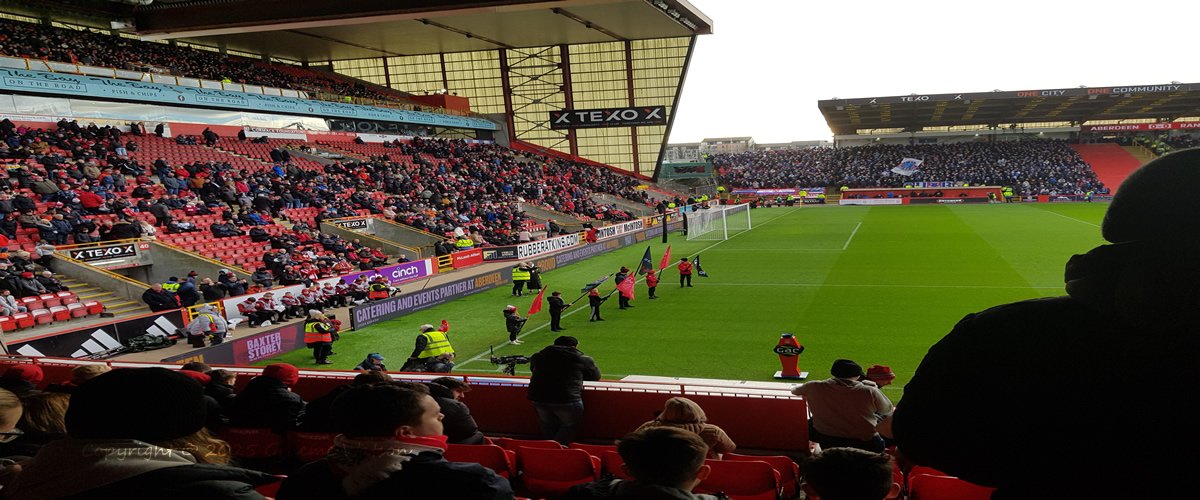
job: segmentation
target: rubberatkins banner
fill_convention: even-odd
[[[549,113],[549,121],[552,129],[616,127],[651,125],[667,125],[667,115],[665,106],[650,106],[648,107],[609,108],[604,109],[572,110],[553,111]]]

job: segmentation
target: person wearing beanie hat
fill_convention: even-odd
[[[275,481],[273,477],[263,473],[221,465],[228,462],[229,445],[211,437],[204,429],[206,408],[201,386],[186,376],[163,368],[126,368],[104,373],[81,385],[73,393],[65,418],[68,438],[47,443],[32,459],[23,462],[14,482],[3,490],[7,499],[74,498],[112,498],[135,499],[173,498],[262,498],[253,488]],[[69,480],[64,480],[64,471],[70,471]]]
[[[383,363],[385,360],[384,356],[378,353],[369,353],[363,362],[362,362],[353,369],[356,371],[387,371],[386,365]]]
[[[325,458],[308,464],[287,476],[276,497],[281,500],[342,498],[483,499],[492,500],[513,499],[514,494],[508,481],[491,470],[475,463],[448,462],[443,455],[448,447],[448,438],[443,434],[442,413],[426,385],[414,383],[363,384],[346,390],[332,405],[332,419],[340,433],[335,439],[333,448]]]
[[[266,366],[262,374],[250,380],[245,389],[236,396],[230,410],[230,424],[236,427],[269,428],[281,433],[294,430],[305,407],[305,403],[299,395],[290,390],[299,381],[299,370],[291,364],[278,363]]]
[[[978,484],[996,487],[995,498],[1079,498],[1100,491],[1107,497],[1170,498],[1194,489],[1191,477],[1200,467],[1200,455],[1180,451],[1200,448],[1200,431],[1187,417],[1187,393],[1179,388],[1192,378],[1200,342],[1200,259],[1195,258],[1200,250],[1200,198],[1193,192],[1200,183],[1200,148],[1169,153],[1144,165],[1124,180],[1106,211],[1100,233],[1109,243],[1070,258],[1065,266],[1066,295],[1000,305],[965,317],[947,335],[931,347],[908,383],[891,425],[898,446],[913,461]],[[1096,482],[1097,471],[1112,469],[1113,436],[1120,436],[1120,473],[1104,476],[1103,486]],[[1086,371],[1086,383],[1065,382],[1079,379]]]
[[[41,367],[33,364],[16,364],[8,367],[0,377],[0,388],[8,390],[22,397],[38,391],[38,386],[44,379],[44,373]]]
[[[503,311],[503,315],[506,323],[506,329],[509,334],[509,342],[513,345],[518,345],[524,343],[518,339],[518,335],[528,319],[522,318],[517,314],[517,308],[512,305],[507,305]]]
[[[598,381],[602,374],[592,358],[578,350],[579,340],[570,336],[559,336],[552,344],[529,357],[531,374],[527,394],[537,413],[544,439],[553,439],[565,445],[573,441],[583,416],[582,386],[584,381]]]
[[[874,383],[860,381],[864,374],[860,365],[849,359],[837,359],[832,366],[830,379],[806,382],[794,388],[791,393],[805,398],[811,415],[811,439],[821,444],[823,448],[842,447],[856,448],[877,453],[883,452],[886,446],[883,438],[878,434],[876,427],[884,418],[892,413],[894,408],[891,402]]]

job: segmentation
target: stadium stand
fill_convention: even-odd
[[[1064,141],[1035,140],[1015,142],[936,144],[932,145],[877,145],[841,148],[825,147],[714,155],[713,162],[726,184],[736,187],[759,188],[838,186],[859,187],[903,187],[906,183],[928,181],[959,181],[976,185],[1011,186],[1023,195],[1085,192],[1089,190],[1103,191],[1104,186],[1089,164]],[[925,160],[913,176],[903,176],[889,171],[906,157]]]
[[[405,93],[332,74],[281,64],[270,64],[250,59],[213,52],[102,35],[89,30],[60,28],[5,19],[0,21],[0,55],[66,63],[169,74],[176,76],[242,83],[304,91],[313,96],[328,94],[332,101],[346,97],[370,98],[374,105],[411,105]]]
[[[1143,164],[1142,160],[1134,156],[1122,146],[1112,143],[1071,145],[1079,154],[1082,159],[1092,166],[1098,179],[1106,186],[1118,186],[1131,173]]]

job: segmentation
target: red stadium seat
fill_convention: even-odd
[[[758,456],[742,455],[734,453],[725,453],[722,458],[728,461],[761,461],[769,464],[779,473],[783,498],[794,498],[798,492],[799,486],[800,472],[798,464],[788,456]]]
[[[57,295],[53,294],[43,294],[38,297],[43,302],[43,307],[48,308],[56,306],[61,305],[61,301]]]
[[[626,473],[623,467],[625,461],[615,449],[608,451],[604,451],[600,457],[602,462],[602,469],[604,473],[609,474],[621,479],[633,479],[630,475]]]
[[[337,433],[331,433],[292,432],[288,434],[288,440],[293,456],[305,463],[315,461],[325,457],[333,447]]]
[[[910,473],[909,480],[909,500],[989,500],[995,489],[978,485],[953,477],[940,475],[920,474],[914,475]]]
[[[250,459],[276,458],[284,456],[286,448],[286,443],[284,438],[270,429],[260,428],[227,428],[221,432],[220,437],[230,445],[232,455],[237,458]]]
[[[779,473],[769,463],[758,461],[739,461],[705,460],[711,468],[709,476],[700,483],[695,491],[703,493],[723,493],[735,500],[774,500],[778,498],[781,490]]]
[[[600,457],[607,451],[617,451],[616,445],[598,445],[578,443],[571,443],[567,448],[574,449],[580,449],[586,451],[593,456]]]
[[[450,444],[444,455],[447,461],[453,462],[476,463],[493,470],[497,474],[509,479],[516,478],[516,453],[491,444],[477,445]]]
[[[561,449],[564,447],[557,442],[552,440],[527,440],[508,438],[499,438],[495,444],[505,449],[515,451],[522,447],[529,448],[556,449]]]
[[[65,321],[70,320],[71,316],[70,312],[67,307],[59,305],[61,306],[54,306],[49,308],[49,311],[53,317],[53,321]]]
[[[37,309],[43,309],[44,307],[41,299],[35,296],[26,297],[19,299],[19,303],[25,307],[27,311],[31,311]]]
[[[66,306],[68,310],[71,317],[76,318],[86,317],[88,315],[87,308],[80,303],[75,302]]]
[[[13,331],[17,329],[17,321],[13,317],[9,316],[0,316],[0,331],[5,332]]]
[[[594,481],[600,478],[601,464],[599,459],[582,450],[571,449],[530,448],[522,446],[517,453],[523,482],[530,497],[560,497],[572,486]]]
[[[101,302],[92,300],[94,301],[86,301],[82,303],[87,309],[87,315],[93,315],[103,313],[105,308]]]
[[[31,311],[32,316],[35,323],[40,325],[43,324],[47,324],[53,322],[53,315],[49,310],[45,309],[40,309]]]
[[[74,293],[67,291],[57,292],[56,296],[59,298],[62,305],[66,305],[79,302],[78,297]]]
[[[18,313],[11,316],[16,323],[18,328],[26,328],[31,327],[35,325],[35,321],[31,313],[25,312],[27,313]]]

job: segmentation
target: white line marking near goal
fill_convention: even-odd
[[[792,287],[815,287],[864,288],[934,288],[941,289],[946,288],[955,289],[1064,289],[1065,285],[1049,286],[1007,286],[985,285],[939,285],[905,284],[837,284],[815,283],[715,283],[709,282],[704,286],[758,286],[767,287],[771,286]]]
[[[861,220],[855,227],[851,234],[846,241],[841,250],[846,250],[862,224]]]
[[[692,256],[700,254],[734,238],[752,231],[748,230],[734,235],[725,240],[721,240],[690,254]],[[484,351],[459,364],[463,365],[481,360],[492,353],[492,348],[487,351]],[[548,321],[533,329],[518,336],[518,340],[550,326]],[[779,215],[760,224],[758,228],[776,220],[798,212],[797,210]],[[579,312],[590,311],[590,307],[581,307],[563,315],[563,319]],[[494,350],[500,350],[506,347],[513,346],[507,342],[505,342],[498,346],[494,346]],[[645,278],[641,278],[636,281],[641,282]]]
[[[1050,210],[1044,209],[1041,211],[1048,213],[1064,218],[1084,224],[1097,228],[1101,228],[1101,226],[1096,224],[1062,214]]]

